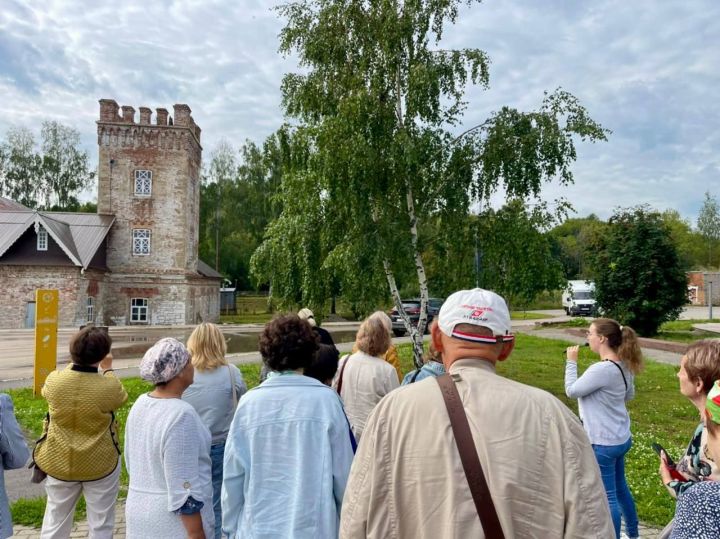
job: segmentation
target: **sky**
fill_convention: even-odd
[[[573,186],[546,185],[543,196],[550,201],[562,196],[572,202],[578,217],[594,213],[605,220],[617,208],[646,203],[659,210],[676,209],[694,225],[706,191],[720,199],[720,1],[714,0],[490,0],[463,7],[456,25],[447,27],[440,48],[480,48],[491,56],[490,88],[468,87],[468,107],[458,132],[478,124],[505,104],[525,111],[539,108],[544,92],[561,87],[576,96],[594,119],[613,132],[606,143],[578,143],[578,158],[572,168],[576,180]],[[269,2],[258,0],[124,0],[120,3],[103,0],[3,0],[0,15],[0,138],[10,126],[24,126],[39,133],[41,121],[54,119],[77,128],[94,164],[97,158],[96,129],[100,98],[114,99],[121,105],[171,108],[174,103],[188,103],[202,132],[205,160],[223,138],[237,148],[247,139],[260,143],[283,122],[279,87],[283,74],[298,70],[296,60],[279,55],[277,36],[284,24]]]

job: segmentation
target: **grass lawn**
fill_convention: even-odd
[[[526,311],[511,311],[510,315],[512,320],[532,320],[553,318],[553,316],[551,315],[544,314]]]
[[[659,333],[653,338],[684,343],[689,343],[697,340],[709,338],[720,338],[720,334],[701,330],[694,329],[692,325],[702,323],[711,323],[711,320],[694,319],[696,320],[679,320],[667,322],[661,326]]]
[[[675,503],[665,490],[657,474],[658,460],[651,447],[652,442],[657,441],[666,448],[673,458],[678,458],[684,450],[698,422],[697,410],[679,393],[675,367],[649,361],[646,369],[636,380],[636,398],[629,403],[634,443],[627,460],[627,474],[629,483],[636,500],[640,519],[647,524],[664,525],[672,518]],[[503,376],[550,391],[577,412],[576,402],[565,398],[563,384],[565,342],[518,334],[515,351],[508,361],[500,364],[498,370]],[[38,437],[46,410],[44,398],[33,398],[31,389],[8,390],[15,403],[15,409],[20,423],[34,437]],[[45,503],[41,498],[34,500],[19,500],[12,505],[13,519],[16,524],[40,526]],[[118,411],[121,443],[124,438],[124,424],[131,405],[138,396],[151,388],[148,384],[137,378],[121,380],[129,394],[129,402]],[[239,365],[248,387],[253,387],[259,383],[260,365]],[[413,370],[410,345],[401,345],[398,350],[403,372]],[[581,372],[591,363],[590,352],[582,348],[580,362]],[[121,497],[127,484],[127,475],[123,469]],[[79,508],[78,517],[85,511]]]

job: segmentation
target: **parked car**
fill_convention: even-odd
[[[403,309],[409,315],[411,324],[417,326],[420,316],[421,299],[417,298],[402,300]],[[407,331],[403,319],[399,314],[397,308],[393,308],[389,313],[392,323],[392,328],[393,334],[397,337],[403,336]],[[428,314],[426,328],[428,333],[430,325],[434,318],[439,312],[444,300],[440,298],[428,298],[427,310]]]

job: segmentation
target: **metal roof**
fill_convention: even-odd
[[[219,279],[223,278],[223,276],[206,263],[199,259],[198,260],[198,273],[206,277]]]
[[[41,212],[46,221],[50,220],[59,221],[67,226],[70,234],[69,247],[71,241],[83,268],[87,268],[102,243],[115,220],[114,216],[102,214],[53,212]]]
[[[0,210],[17,211],[31,211],[30,209],[23,205],[8,198],[0,197]]]
[[[27,229],[30,226],[35,222],[35,212],[29,211],[0,211],[0,257],[4,254]]]
[[[76,266],[87,268],[106,236],[115,220],[113,215],[107,215],[83,213],[49,212],[28,210],[24,211],[4,211],[0,208],[0,257],[6,252],[28,228],[36,223],[42,225]]]

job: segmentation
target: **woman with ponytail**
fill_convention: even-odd
[[[588,345],[592,351],[600,356],[600,361],[592,365],[578,379],[577,362],[579,347],[573,346],[566,349],[565,390],[567,397],[578,399],[580,417],[590,440],[599,465],[608,500],[617,538],[620,538],[621,516],[625,523],[628,538],[638,538],[638,519],[634,501],[626,481],[624,469],[625,456],[632,445],[629,417],[625,403],[634,397],[634,378],[643,368],[642,354],[635,331],[628,327],[623,327],[614,320],[600,317],[592,323],[587,334]]]

